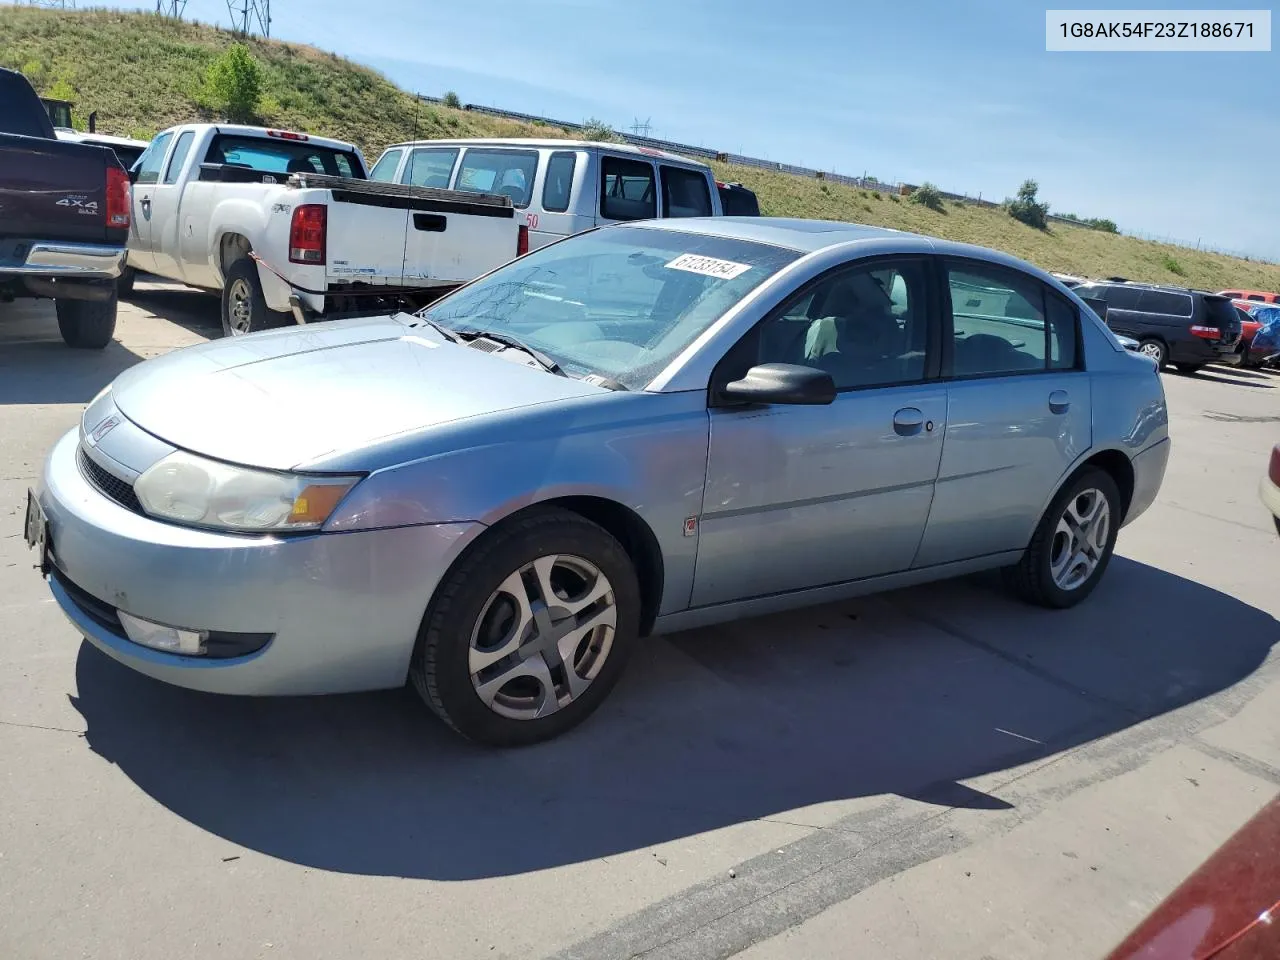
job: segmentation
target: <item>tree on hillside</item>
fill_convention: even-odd
[[[1018,191],[1016,199],[1005,201],[1006,208],[1012,217],[1029,226],[1043,230],[1047,228],[1047,219],[1049,211],[1049,204],[1037,202],[1038,184],[1035,180],[1029,179],[1023,182]]]
[[[614,131],[602,120],[592,117],[583,124],[580,134],[583,140],[592,141],[611,142],[619,139]]]
[[[200,99],[202,107],[224,115],[229,121],[247,123],[257,119],[262,96],[264,81],[263,70],[247,47],[241,43],[234,43],[211,63],[205,72]]]

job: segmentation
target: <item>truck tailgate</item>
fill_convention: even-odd
[[[106,224],[106,169],[109,163],[119,165],[110,150],[99,146],[0,133],[0,236],[103,243],[110,240]]]

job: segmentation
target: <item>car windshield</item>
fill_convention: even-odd
[[[458,332],[490,331],[511,336],[551,357],[571,376],[601,375],[629,389],[642,388],[686,347],[758,285],[800,256],[798,252],[755,242],[649,228],[611,227],[582,234],[522,257],[432,306],[423,314],[433,322]]]

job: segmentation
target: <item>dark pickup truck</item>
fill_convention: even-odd
[[[69,346],[102,349],[113,339],[117,307],[116,280],[123,268],[131,214],[130,181],[114,152],[104,147],[57,140],[46,110],[25,77],[11,70],[0,69],[0,302],[20,297],[54,298],[59,331]]]

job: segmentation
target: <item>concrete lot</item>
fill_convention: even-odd
[[[167,687],[124,670],[77,639],[30,566],[20,529],[27,488],[48,448],[101,387],[135,361],[217,334],[215,301],[194,293],[142,284],[134,304],[122,307],[117,343],[99,355],[64,348],[47,305],[0,305],[0,958],[274,958],[429,957],[744,958],[1089,958],[1102,954],[1280,787],[1280,671],[1275,657],[1279,541],[1254,491],[1280,423],[1280,377],[1233,371],[1166,377],[1176,447],[1160,502],[1124,533],[1107,579],[1083,608],[1055,615],[1011,602],[988,577],[939,585],[649,642],[592,723],[557,742],[514,753],[485,752],[454,739],[407,693],[270,701],[216,698]]]

